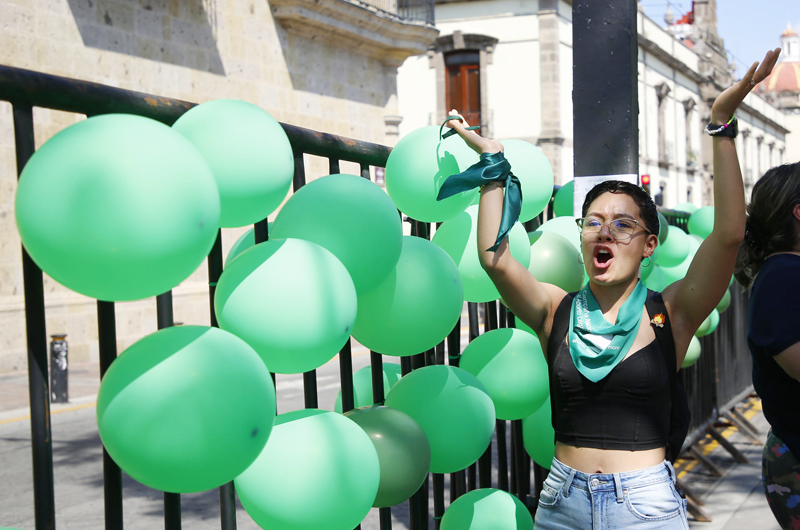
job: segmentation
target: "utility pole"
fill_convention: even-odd
[[[573,0],[573,116],[575,199],[576,216],[580,216],[580,211],[586,192],[601,181],[613,178],[638,183],[638,55],[637,0]]]

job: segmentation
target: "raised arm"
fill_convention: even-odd
[[[561,289],[555,286],[538,282],[526,267],[517,261],[511,254],[506,237],[495,252],[485,250],[494,245],[501,222],[504,194],[502,187],[493,182],[482,187],[479,210],[477,240],[480,263],[495,285],[508,308],[520,319],[535,331],[545,347],[554,309],[566,293]],[[494,153],[503,151],[503,146],[499,141],[483,138],[474,132],[465,130],[468,125],[462,121],[452,120],[447,123],[456,130],[472,149],[479,153]]]
[[[679,364],[681,363],[692,335],[719,302],[728,286],[734,267],[739,247],[744,237],[746,216],[743,182],[734,139],[730,137],[713,136],[714,196],[714,226],[712,232],[703,242],[698,250],[684,279],[669,286],[664,292],[664,298],[672,317]],[[721,93],[713,103],[711,118],[713,124],[720,125],[728,122],[745,97],[756,85],[770,74],[781,49],[768,51],[762,63],[755,62],[741,80]]]

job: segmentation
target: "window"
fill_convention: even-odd
[[[457,109],[464,117],[470,125],[481,125],[480,69],[480,59],[478,50],[456,50],[445,55],[446,77],[446,99],[447,113],[451,109]]]

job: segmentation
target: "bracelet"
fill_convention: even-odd
[[[487,183],[480,186],[479,190],[483,190],[483,188],[490,185],[494,185],[499,188],[501,188],[501,189],[505,187],[503,182],[499,181],[491,181]]]
[[[735,113],[728,122],[722,125],[715,129],[711,129],[712,124],[708,124],[705,129],[706,134],[713,136],[718,135],[730,127],[736,120]]]

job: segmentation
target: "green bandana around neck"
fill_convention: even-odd
[[[573,299],[571,310],[571,323],[568,336],[571,357],[578,371],[592,382],[598,382],[608,375],[625,357],[637,335],[647,294],[647,289],[640,280],[620,310],[615,324],[609,323],[604,317],[596,300],[587,283]]]

